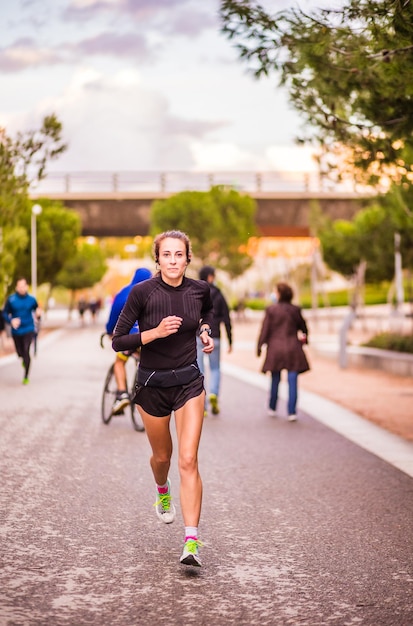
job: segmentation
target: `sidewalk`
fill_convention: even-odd
[[[344,407],[386,430],[413,443],[413,379],[409,377],[401,377],[377,370],[351,367],[344,369],[339,367],[337,358],[325,356],[317,350],[317,333],[310,328],[310,345],[305,348],[312,369],[299,377],[299,394],[298,409],[300,405],[300,390],[315,393]],[[260,319],[249,319],[245,321],[233,321],[233,351],[228,354],[224,345],[221,353],[223,363],[241,367],[256,373],[260,372],[264,357],[256,358],[256,347],[260,326]],[[262,375],[269,387],[269,376],[267,379]]]

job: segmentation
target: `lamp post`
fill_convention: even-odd
[[[395,264],[395,275],[396,297],[396,307],[399,311],[403,305],[404,301],[403,275],[402,266],[402,259],[400,247],[401,245],[401,237],[400,233],[396,232],[394,234]]]
[[[38,204],[32,205],[31,220],[31,277],[32,293],[36,298],[37,286],[37,216],[41,214],[43,208]]]

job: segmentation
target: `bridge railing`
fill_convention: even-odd
[[[36,195],[51,193],[135,193],[175,193],[186,190],[208,191],[212,185],[223,185],[242,191],[251,193],[266,192],[323,192],[332,191],[355,192],[354,186],[348,183],[338,186],[315,172],[309,172],[265,171],[261,172],[233,171],[210,172],[182,171],[121,171],[117,172],[99,171],[91,171],[73,172],[50,172],[45,179],[41,181],[35,189]]]

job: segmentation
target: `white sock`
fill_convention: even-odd
[[[185,542],[188,538],[192,538],[197,539],[198,535],[198,529],[197,527],[193,527],[185,526]]]

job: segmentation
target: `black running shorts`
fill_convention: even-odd
[[[186,402],[192,398],[199,396],[204,390],[204,378],[201,374],[198,378],[188,384],[174,387],[162,388],[136,385],[133,402],[139,406],[147,413],[155,417],[162,417],[169,416],[172,412],[177,410],[186,404]]]

